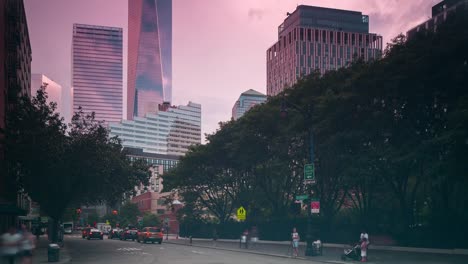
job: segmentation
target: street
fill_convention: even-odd
[[[223,264],[264,263],[272,264],[281,263],[358,263],[352,261],[344,262],[339,259],[339,249],[329,249],[324,252],[324,256],[306,260],[277,257],[240,252],[227,251],[221,249],[205,248],[202,246],[212,246],[211,242],[202,243],[200,241],[193,244],[203,247],[173,244],[177,240],[170,240],[172,244],[167,243],[160,244],[142,244],[130,240],[126,241],[103,239],[105,240],[85,240],[76,235],[66,237],[66,247],[69,252],[74,263],[178,263]],[[393,252],[389,251],[379,252],[374,251],[369,263],[384,263],[399,264],[422,263],[428,264],[451,263],[457,264],[468,263],[468,256],[423,253]],[[277,245],[272,245],[256,251],[260,253],[284,255],[287,254],[282,247]],[[219,243],[217,246],[221,248],[236,250],[235,246],[228,243]],[[178,240],[178,243],[184,243],[183,240]]]
[[[231,264],[254,263],[276,264],[293,263],[314,263],[314,262],[297,259],[290,259],[258,255],[203,248],[193,247],[171,244],[142,244],[131,241],[109,240],[110,239],[98,240],[89,240],[82,239],[77,236],[70,236],[66,238],[66,247],[69,249],[73,263],[132,263],[145,264],[153,263],[158,264],[167,263],[176,264],[180,263],[209,264]]]

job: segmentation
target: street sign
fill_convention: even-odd
[[[246,218],[246,212],[245,208],[241,206],[241,207],[238,208],[237,212],[237,216],[238,220],[245,220]]]
[[[304,167],[304,180],[306,184],[314,184],[315,182],[315,171],[314,164],[306,164]]]
[[[320,201],[316,200],[312,201],[311,202],[311,212],[312,214],[316,214],[320,213]]]
[[[307,195],[296,195],[296,200],[304,200],[308,199],[309,196]]]

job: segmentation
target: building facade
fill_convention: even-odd
[[[4,233],[9,226],[16,225],[17,215],[25,214],[26,212],[21,209],[23,202],[23,195],[17,192],[17,187],[14,179],[7,177],[5,158],[5,139],[6,121],[8,114],[14,112],[20,96],[30,96],[31,78],[31,65],[32,55],[27,22],[23,1],[21,0],[4,0],[0,2],[0,233]]]
[[[249,110],[256,105],[264,102],[268,99],[266,95],[252,89],[249,90],[242,93],[241,94],[239,98],[234,105],[232,109],[232,120],[236,120],[242,116]]]
[[[432,17],[426,21],[407,31],[407,38],[410,39],[412,38],[420,32],[429,31],[437,31],[437,26],[444,22],[450,14],[459,11],[464,11],[468,10],[468,0],[445,0],[437,4],[432,7]]]
[[[380,58],[382,54],[382,37],[374,33],[369,33],[369,16],[364,15],[360,12],[300,5],[294,12],[290,14],[278,28],[278,41],[268,49],[266,54],[267,64],[267,96],[275,96],[284,89],[293,85],[300,79],[309,74],[316,72],[323,74],[328,71],[337,69],[346,66],[356,58],[360,58],[366,61]]]
[[[134,116],[144,117],[146,113],[153,112],[157,109],[158,105],[164,102],[170,102],[172,98],[172,0],[128,0],[128,7],[129,12],[128,19],[128,72],[127,89],[128,93],[127,98],[127,119],[132,120]]]
[[[110,136],[118,136],[122,141],[123,147],[143,149],[143,152],[168,155],[181,156],[185,154],[190,146],[201,143],[201,105],[191,102],[184,106],[175,107],[167,103],[159,104],[157,112],[145,114],[145,117],[134,117],[134,120],[123,120],[118,123],[110,123]]]
[[[122,119],[123,111],[123,100],[122,96],[123,90],[123,46],[122,28],[97,26],[93,25],[74,24],[72,46],[72,76],[73,98],[73,110],[76,112],[81,106],[84,112],[95,112],[96,120],[108,122],[117,122]]]
[[[56,112],[60,113],[61,117],[65,117],[63,114],[65,106],[63,102],[62,86],[46,76],[42,74],[32,74],[31,81],[31,96],[35,96],[38,90],[43,86],[45,87],[45,91],[47,92],[48,98],[47,103],[56,102]],[[68,123],[70,120],[67,116],[64,120]]]

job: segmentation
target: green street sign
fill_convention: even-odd
[[[315,171],[314,164],[306,164],[304,167],[304,179],[306,183],[315,183]]]
[[[294,198],[296,198],[296,200],[304,200],[308,199],[309,196],[307,195],[298,195]]]

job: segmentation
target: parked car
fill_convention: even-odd
[[[85,227],[87,228],[83,228],[82,231],[82,238],[84,238],[82,239],[87,238],[88,234],[92,228],[90,227]]]
[[[131,239],[133,241],[137,238],[137,234],[138,230],[135,228],[131,228],[133,229],[126,228],[126,229],[121,231],[120,234],[120,240],[126,240]]]
[[[162,228],[154,227],[143,227],[137,234],[137,241],[138,243],[143,242],[143,243],[150,242],[154,243],[157,242],[161,244],[163,240],[163,233],[161,229]]]
[[[103,232],[98,229],[93,228],[91,229],[90,230],[87,235],[87,240],[90,240],[92,238],[97,238],[101,240],[103,240]]]
[[[109,233],[108,235],[108,239],[120,238],[120,232],[123,230],[119,229],[112,229]]]

